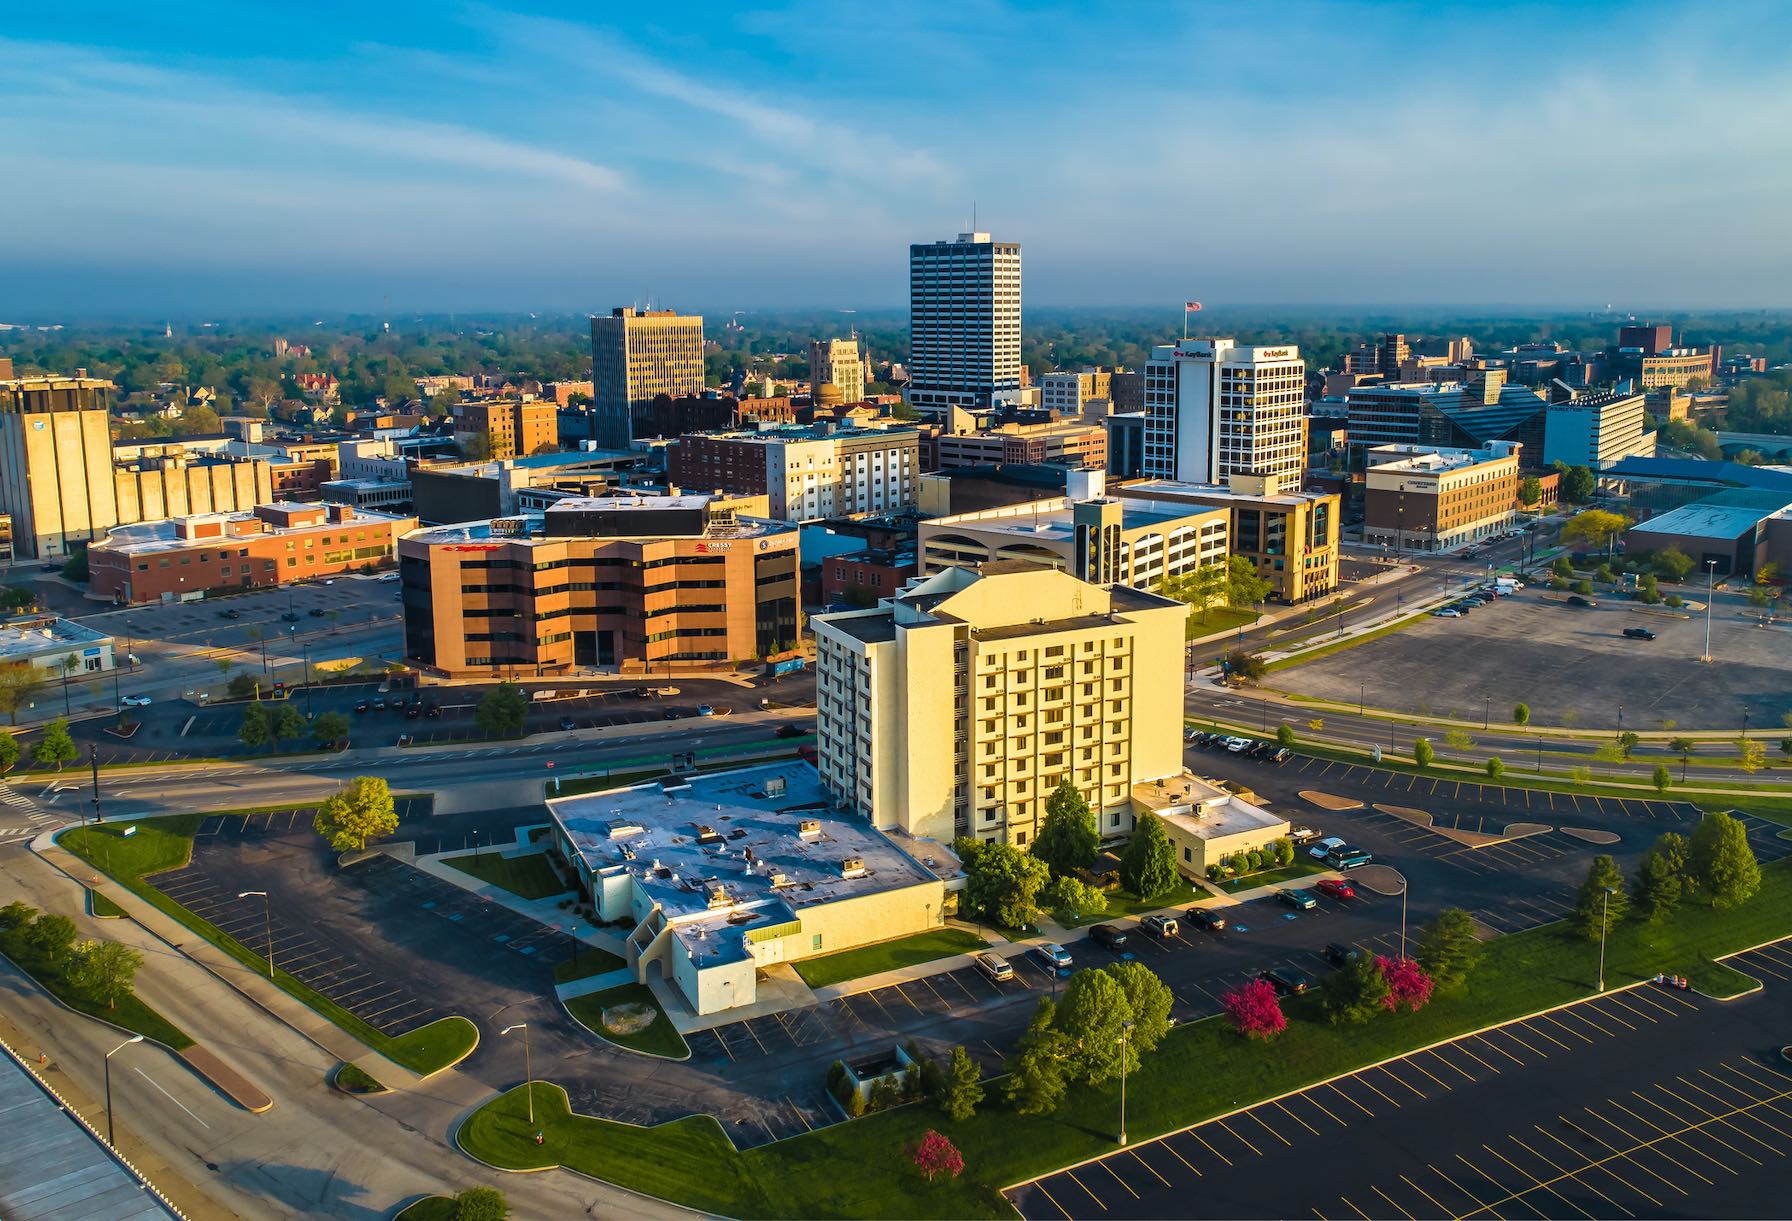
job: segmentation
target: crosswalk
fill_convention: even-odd
[[[10,808],[13,814],[24,819],[28,826],[0,826],[0,844],[8,844],[30,840],[50,828],[66,820],[41,805],[34,799],[14,789],[4,781],[0,781],[0,804]]]

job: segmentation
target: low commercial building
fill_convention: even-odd
[[[507,516],[520,511],[519,494],[526,489],[547,487],[584,495],[607,488],[641,465],[642,454],[626,451],[593,450],[578,452],[557,452],[482,462],[415,465],[409,471],[416,514],[424,523],[443,523]]]
[[[677,776],[661,782],[551,800],[555,846],[604,921],[627,923],[627,966],[644,985],[659,975],[699,1015],[754,1004],[758,973],[766,968],[940,927],[948,878],[958,878],[957,862],[944,844],[884,834],[857,817],[840,815],[813,768],[799,761],[717,773]]]
[[[1751,573],[1764,552],[1771,559],[1775,519],[1782,519],[1792,504],[1792,493],[1752,489],[1731,489],[1674,509],[1634,525],[1624,534],[1627,552],[1642,553],[1676,548],[1693,559],[1695,573],[1702,573],[1711,562],[1718,577]]]
[[[1255,563],[1258,576],[1269,584],[1271,600],[1293,605],[1332,595],[1338,586],[1340,494],[1299,490],[1299,480],[1286,483],[1279,477],[1233,474],[1225,486],[1150,479],[1114,485],[1112,495],[1155,502],[1223,508],[1229,512],[1228,543],[1230,554],[1248,557]]]
[[[914,428],[838,428],[823,426],[769,426],[758,430],[686,436],[671,448],[668,466],[671,481],[687,487],[742,493],[768,494],[773,518],[797,522],[857,513],[885,513],[914,504],[920,467],[920,435]]]
[[[0,628],[0,667],[27,664],[51,677],[59,678],[112,671],[115,665],[113,637],[56,615],[13,620]]]
[[[1445,551],[1510,529],[1516,519],[1521,445],[1498,440],[1481,449],[1468,450],[1406,445],[1376,446],[1366,454],[1364,542],[1401,551]]]
[[[1062,416],[1081,416],[1087,404],[1097,400],[1111,400],[1112,394],[1111,386],[1114,370],[1103,368],[1090,368],[1079,371],[1059,371],[1045,374],[1040,382],[1040,408]]]
[[[1127,836],[1133,824],[1132,786],[1181,772],[1184,604],[1120,585],[1102,587],[1032,562],[1006,561],[971,569],[953,567],[920,581],[874,609],[819,615],[810,620],[816,638],[818,768],[833,798],[879,827],[944,841],[963,834],[1025,847],[1036,836],[1049,796],[1066,779],[1090,802],[1103,837]]]
[[[553,401],[483,400],[457,403],[453,409],[455,442],[466,453],[482,447],[485,452],[473,456],[496,459],[522,457],[544,452],[551,452],[558,448],[556,405]]]
[[[1101,424],[1070,419],[1032,424],[1010,423],[983,430],[942,433],[930,442],[936,459],[931,465],[936,469],[1003,464],[1028,465],[1054,464],[1074,468],[1104,469],[1107,461],[1107,431]]]
[[[345,504],[358,509],[391,510],[408,508],[412,499],[412,484],[407,480],[342,479],[326,481],[319,488],[321,499],[331,503]]]
[[[418,664],[457,678],[512,673],[558,674],[598,669],[638,673],[695,670],[781,651],[798,641],[797,530],[784,523],[740,517],[708,496],[620,496],[563,498],[540,512],[417,530],[399,540],[407,656]]]
[[[1140,809],[1158,816],[1174,851],[1178,870],[1191,880],[1204,877],[1209,866],[1237,853],[1256,850],[1290,834],[1290,822],[1185,771],[1178,775],[1133,786],[1132,798]]]
[[[1156,589],[1164,579],[1227,562],[1230,513],[1227,509],[1105,496],[1076,500],[1065,495],[1017,505],[922,520],[918,523],[919,571],[927,576],[954,565],[969,566],[1009,559],[1029,560],[1050,566],[1096,584],[1119,583],[1142,589]]]
[[[397,538],[417,525],[415,518],[365,511],[338,504],[281,503],[258,505],[251,512],[204,514],[118,527],[88,549],[91,593],[125,604],[194,599],[211,592],[278,585],[389,565]]]

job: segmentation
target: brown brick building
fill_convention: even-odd
[[[1366,451],[1364,542],[1372,546],[1381,545],[1401,550],[1447,550],[1510,529],[1516,517],[1520,444],[1495,440],[1478,451],[1389,444]]]
[[[781,651],[797,641],[797,531],[781,523],[739,518],[705,495],[565,499],[540,513],[416,531],[400,540],[407,655],[414,662],[449,675],[558,674],[596,668],[648,673],[700,668]]]
[[[551,450],[558,448],[556,403],[548,401],[486,400],[462,402],[454,406],[454,431],[456,442],[464,448],[468,442],[482,434],[490,438],[490,452],[480,457],[501,458],[529,456],[544,448]]]
[[[192,598],[208,592],[270,586],[333,575],[390,563],[397,537],[416,526],[416,519],[353,509],[342,504],[263,504],[246,513],[207,514],[117,527],[88,550],[92,592],[127,604]]]

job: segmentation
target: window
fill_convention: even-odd
[[[823,941],[823,934],[817,933],[812,936],[812,951],[818,951],[822,949]]]

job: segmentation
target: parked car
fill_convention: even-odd
[[[1227,926],[1227,918],[1218,911],[1210,908],[1195,907],[1186,910],[1185,917],[1193,926],[1213,932],[1223,931]]]
[[[236,620],[241,618],[241,611],[235,608],[229,608],[219,612],[220,617],[229,620]]]
[[[423,715],[427,718],[439,718],[442,714],[441,708],[433,704],[424,705],[424,710]]]
[[[1596,601],[1590,598],[1580,595],[1571,595],[1566,600],[1566,605],[1583,608],[1594,608],[1598,605]]]
[[[1056,943],[1045,943],[1035,947],[1034,952],[1047,968],[1054,971],[1068,969],[1073,965],[1072,956],[1064,947]]]
[[[696,713],[697,717],[708,717],[716,715],[713,707],[707,704],[697,706]]]
[[[1316,884],[1315,889],[1329,897],[1340,900],[1349,900],[1357,897],[1353,886],[1348,882],[1338,879],[1327,878],[1320,881]]]
[[[576,729],[576,722],[574,718],[568,715],[564,715],[559,718],[559,729],[563,731],[570,731]]]
[[[1280,901],[1289,906],[1298,910],[1310,910],[1317,907],[1317,900],[1304,889],[1282,889],[1277,891],[1277,896]]]
[[[1432,617],[1439,617],[1448,618],[1461,617],[1461,612],[1453,608],[1445,607],[1431,612]]]
[[[807,727],[802,725],[787,723],[779,726],[775,734],[776,739],[789,739],[804,736],[812,731]]]
[[[129,708],[134,707],[146,707],[152,704],[151,698],[143,695],[127,695],[122,698],[120,702],[121,707]]]
[[[1226,749],[1232,753],[1241,753],[1249,748],[1252,742],[1248,739],[1234,736],[1226,738]]]
[[[974,955],[974,962],[986,977],[995,982],[1005,982],[1014,979],[1014,971],[1012,966],[1006,959],[992,952],[985,952]]]
[[[1371,863],[1373,854],[1356,847],[1345,846],[1333,850],[1325,859],[1325,863],[1334,869],[1343,871],[1360,867]]]
[[[1098,924],[1090,927],[1090,935],[1093,940],[1108,949],[1119,949],[1127,943],[1128,933],[1118,926],[1109,924]]]
[[[1140,926],[1143,931],[1161,940],[1179,936],[1179,925],[1177,919],[1172,916],[1155,914],[1144,917],[1140,922]]]
[[[1650,629],[1639,627],[1630,627],[1623,630],[1622,635],[1627,638],[1645,640],[1653,640],[1657,638],[1657,633]]]
[[[1277,749],[1273,742],[1261,741],[1252,744],[1243,754],[1248,758],[1260,758],[1270,755]]]
[[[1288,838],[1297,845],[1303,845],[1319,838],[1319,832],[1307,826],[1297,826],[1291,830]]]
[[[293,623],[297,623],[301,617],[296,611],[289,611],[282,613],[280,617],[283,622]]]
[[[1272,761],[1279,765],[1287,763],[1293,756],[1293,752],[1290,748],[1282,747],[1275,750],[1271,756]]]
[[[374,697],[370,703],[371,709],[375,711],[384,711],[387,706],[387,701],[382,697]]]
[[[309,616],[315,618],[323,618],[327,613],[326,609],[319,607],[313,607],[308,612]]]
[[[1364,951],[1357,946],[1339,942],[1331,942],[1324,948],[1323,955],[1328,962],[1337,967],[1344,967],[1364,957]]]
[[[364,713],[368,712],[371,706],[370,700],[363,699],[356,702],[353,707],[353,711],[357,713]]]
[[[1333,850],[1346,846],[1348,842],[1336,836],[1323,839],[1309,849],[1309,854],[1313,859],[1324,860]]]
[[[1276,992],[1281,995],[1299,995],[1309,990],[1314,986],[1314,982],[1310,976],[1296,968],[1281,965],[1260,971],[1258,978],[1269,982]]]

